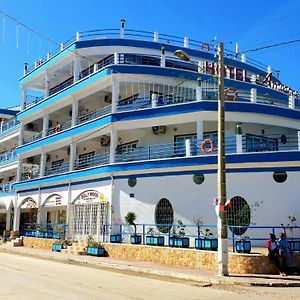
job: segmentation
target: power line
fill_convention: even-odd
[[[297,39],[293,40],[285,42],[278,43],[274,44],[261,47],[251,49],[244,51],[244,53],[260,51],[261,50],[272,48],[280,46],[287,45],[300,42],[300,39]]]

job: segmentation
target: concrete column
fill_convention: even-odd
[[[239,153],[243,153],[242,144],[242,134],[236,134],[236,151],[239,155]]]
[[[63,51],[64,49],[64,44],[62,42],[60,45],[60,51]]]
[[[111,138],[110,149],[110,161],[108,162],[113,163],[115,162],[115,154],[117,146],[118,136],[118,134],[114,127],[112,127],[110,134]]]
[[[159,33],[158,32],[154,32],[154,42],[158,42],[159,40]]]
[[[21,111],[25,110],[26,108],[27,91],[27,89],[23,87],[22,88],[22,100]]]
[[[197,86],[196,89],[196,101],[202,101],[202,94],[203,96],[202,90],[202,86]]]
[[[257,89],[253,88],[251,88],[250,97],[251,95],[250,100],[252,103],[256,103],[257,101]]]
[[[300,152],[300,131],[298,131],[298,149]]]
[[[184,47],[187,48],[189,47],[189,41],[188,37],[184,37]]]
[[[74,68],[73,72],[74,80],[73,78],[74,83],[78,81],[80,76],[81,68],[81,58],[80,56],[76,54],[75,56],[74,63]]]
[[[3,118],[0,123],[0,132],[4,131],[3,130],[3,127],[4,121]]]
[[[98,70],[98,66],[99,65],[95,64],[93,66],[93,73],[96,73]]]
[[[125,38],[125,28],[121,28],[120,31],[120,38],[123,39]]]
[[[76,158],[77,152],[77,144],[74,142],[70,144],[70,155],[69,166],[69,170],[70,172],[74,170]]]
[[[295,109],[295,95],[291,94],[290,93],[288,100],[288,107],[291,109]]]
[[[48,71],[45,71],[45,88],[44,93],[45,91],[45,97],[48,97],[49,95],[49,78]]]
[[[186,139],[185,142],[185,147],[186,157],[190,157],[191,155],[191,141],[190,139]]]
[[[19,231],[20,215],[20,209],[17,204],[18,204],[18,194],[16,194],[14,204],[15,209],[14,210],[13,228],[14,231]]]
[[[119,64],[119,56],[118,52],[114,52],[114,64]]]
[[[80,41],[80,32],[76,32],[76,41]]]
[[[199,120],[196,122],[197,132],[197,145],[201,143],[203,139],[203,120]]]
[[[268,66],[267,68],[267,72],[270,73],[272,73],[272,69],[271,66]]]
[[[42,197],[40,187],[39,189],[38,199],[37,210],[37,224],[40,224],[41,222],[41,213],[42,215],[41,208],[42,210],[41,205],[41,200],[42,202],[41,195]]]
[[[161,51],[161,58],[160,65],[161,67],[165,67],[166,58],[165,57],[165,50],[164,46],[162,46]]]
[[[78,116],[79,100],[77,100],[74,96],[72,104],[72,115],[71,126],[74,127],[76,125],[76,121]]]
[[[18,182],[22,181],[21,180],[23,169],[23,158],[19,157],[18,162],[17,171],[17,173],[16,177],[17,175],[16,181]]]
[[[157,101],[158,95],[154,93],[151,95],[151,107],[153,108],[157,107]]]
[[[246,63],[246,54],[242,53],[244,54],[241,54],[241,62]]]
[[[48,136],[47,135],[49,124],[49,114],[47,113],[45,113],[43,117],[43,126],[42,137]]]
[[[23,145],[24,143],[24,126],[22,122],[23,121],[20,121],[20,125],[19,138],[19,146]]]
[[[46,153],[42,153],[40,159],[40,175],[38,176],[43,177],[44,177],[45,173],[46,163],[46,159],[47,155]]]
[[[120,87],[119,79],[114,75],[112,77],[112,113],[115,113],[117,109],[117,104],[119,99]]]
[[[11,207],[9,207],[8,211],[7,209],[6,218],[6,230],[10,230],[10,226],[11,212]]]

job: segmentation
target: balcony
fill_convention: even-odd
[[[16,182],[14,181],[10,181],[12,182],[4,183],[0,184],[0,193],[10,193],[15,191],[13,187],[13,184]]]
[[[4,165],[8,164],[12,162],[17,161],[17,157],[16,150],[13,150],[13,151],[5,153],[0,155],[0,167]]]
[[[163,144],[155,144],[123,148],[118,145],[115,155],[115,162],[118,163],[138,161],[145,161],[161,159],[191,157],[211,155],[216,155],[218,150],[217,135],[214,135],[211,139],[214,146],[211,154],[205,154],[201,147],[202,142],[195,139],[188,140]],[[269,152],[290,151],[299,149],[299,141],[297,133],[288,133],[284,134],[262,135],[246,134],[242,135],[241,139],[236,136],[225,136],[226,154]],[[93,167],[109,164],[110,152],[104,152],[95,154],[81,155],[75,159],[74,166],[74,171],[86,169]],[[66,173],[70,171],[70,163],[61,161],[53,165],[47,165],[45,171],[45,176]],[[22,181],[38,178],[40,177],[39,170],[30,174],[27,172],[22,174]],[[204,135],[204,138],[210,138]],[[209,147],[210,145],[205,146]]]
[[[19,127],[20,124],[15,117],[14,119],[7,122],[2,125],[0,129],[0,137],[6,134],[15,130]]]

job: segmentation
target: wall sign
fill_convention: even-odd
[[[82,193],[76,198],[75,203],[78,204],[92,203],[99,202],[104,202],[105,200],[105,196],[101,193],[96,191],[90,190],[91,191],[86,191]]]
[[[61,206],[62,204],[62,198],[61,196],[56,194],[57,195],[53,195],[49,197],[46,201],[44,205],[44,207],[50,207]]]

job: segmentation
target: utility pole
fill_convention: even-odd
[[[219,43],[218,50],[218,168],[217,179],[218,221],[217,225],[218,233],[218,276],[228,276],[228,244],[227,239],[228,235],[227,226],[226,212],[225,208],[226,198],[226,178],[225,143],[225,114],[224,91],[224,47],[223,43]]]

